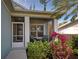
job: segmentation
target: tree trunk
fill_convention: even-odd
[[[46,2],[44,5],[44,11],[46,11]]]

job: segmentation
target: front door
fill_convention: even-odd
[[[23,48],[24,46],[24,22],[16,21],[18,22],[12,22],[12,47],[15,48],[19,47]],[[23,19],[18,19],[21,20]],[[16,20],[18,20],[17,18]],[[15,20],[15,19],[14,18],[14,20]]]

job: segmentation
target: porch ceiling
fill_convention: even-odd
[[[33,17],[46,18],[53,18],[53,19],[58,17],[64,13],[66,11],[62,12],[56,11],[52,12],[42,11],[27,11],[29,10],[25,11],[18,11],[14,10],[13,6],[12,5],[12,1],[10,0],[3,0],[8,9],[11,11],[11,15],[14,16],[28,16]]]
[[[60,13],[62,12],[48,12],[40,11],[42,12],[36,11],[15,11],[10,13],[12,14],[10,15],[15,16],[28,16],[33,17],[46,18],[50,18],[57,19],[58,18],[66,12]]]
[[[39,18],[37,17],[42,18],[54,18],[51,16],[53,13],[46,12],[42,12],[30,11],[15,11],[10,14],[13,16],[26,16],[35,17]]]

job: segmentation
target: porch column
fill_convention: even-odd
[[[58,32],[58,20],[56,19],[54,19],[54,32]]]
[[[24,31],[25,35],[25,47],[27,47],[27,45],[30,40],[30,18],[27,16],[25,16],[25,33]]]
[[[51,41],[51,37],[50,37],[53,30],[53,20],[50,20],[48,23],[48,37]]]

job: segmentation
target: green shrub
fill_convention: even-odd
[[[39,41],[33,41],[35,42],[30,42],[28,45],[28,59],[46,59],[47,54],[50,53],[50,47],[48,42],[46,40],[45,42]]]
[[[66,43],[73,49],[73,54],[78,55],[78,36],[74,36],[71,38],[74,38],[70,40]]]

